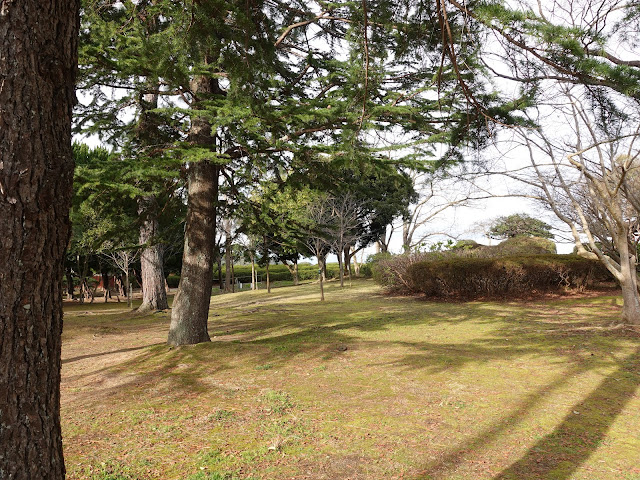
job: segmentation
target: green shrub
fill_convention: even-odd
[[[507,294],[522,294],[534,291],[550,291],[562,288],[574,288],[583,289],[593,285],[597,277],[601,277],[604,268],[599,262],[574,256],[544,255],[530,255],[493,258],[456,258],[434,261],[419,262],[408,267],[406,276],[410,291],[436,297],[444,297],[459,296],[469,298],[481,296],[493,296]]]
[[[454,244],[451,248],[451,250],[455,251],[460,250],[466,250],[464,251],[474,250],[483,246],[473,240],[462,239],[464,240],[460,240]]]
[[[284,264],[270,264],[269,271],[270,281],[289,281],[293,280],[292,274]],[[304,263],[298,263],[298,276],[299,280],[316,280],[318,277],[318,269],[317,264]],[[234,270],[235,278],[240,280],[246,283],[250,283],[251,273],[251,265],[235,265]],[[338,278],[339,274],[339,265],[332,263],[327,265],[327,278]],[[256,270],[257,274],[262,281],[266,280],[266,267],[256,265]],[[214,278],[217,278],[217,269],[214,272]],[[224,264],[223,266],[222,276],[224,277]]]
[[[373,274],[372,265],[369,263],[365,263],[361,265],[360,264],[359,274],[361,277],[370,278],[374,275]]]
[[[170,288],[177,288],[179,284],[180,278],[180,276],[175,274],[169,274],[166,279],[167,283]]]
[[[502,255],[534,255],[555,254],[557,250],[554,242],[548,238],[534,237],[517,236],[515,237],[509,238],[500,243],[496,248],[500,253]]]

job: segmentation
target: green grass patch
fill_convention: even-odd
[[[168,314],[137,316],[113,307],[69,306],[63,339],[62,417],[68,479],[114,480],[275,479],[285,478],[438,479],[640,479],[637,454],[640,449],[640,395],[640,338],[634,331],[610,327],[620,316],[621,300],[616,296],[555,296],[538,301],[446,303],[428,302],[408,297],[387,297],[370,281],[359,281],[342,290],[336,282],[326,283],[326,301],[321,303],[317,284],[277,289],[270,295],[263,290],[213,296],[209,328],[211,343],[179,348],[167,346]]]

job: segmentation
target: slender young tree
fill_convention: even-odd
[[[60,424],[60,391],[63,260],[70,232],[69,213],[73,175],[71,140],[71,113],[75,98],[74,86],[77,63],[77,43],[79,2],[73,0],[42,2],[26,0],[0,3],[0,103],[3,109],[0,135],[0,340],[0,477],[15,480],[40,479],[63,480],[65,475]]]

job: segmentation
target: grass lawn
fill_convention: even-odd
[[[318,285],[303,286],[213,296],[209,327],[212,343],[180,348],[167,347],[168,313],[134,316],[120,303],[66,306],[63,340],[62,421],[68,478],[103,480],[150,479],[220,480],[243,479],[404,479],[593,479],[640,480],[640,334],[608,326],[620,316],[620,297],[568,297],[522,302],[433,303],[411,298],[386,297],[371,281],[359,281],[342,290],[333,282],[327,285],[325,302],[319,302]]]

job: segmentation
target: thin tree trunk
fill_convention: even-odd
[[[138,200],[138,214],[142,219],[139,235],[139,242],[143,247],[140,259],[141,269],[142,304],[137,309],[142,312],[164,310],[169,309],[165,284],[164,267],[164,246],[157,241],[159,226],[155,211],[157,202],[154,196],[148,196]]]
[[[223,290],[222,269],[222,258],[219,247],[217,253],[217,264],[218,282],[218,286],[220,290]]]
[[[271,293],[271,289],[270,278],[269,268],[270,264],[269,258],[267,255],[266,272],[266,279],[267,293]]]
[[[325,263],[323,258],[322,260],[322,255],[318,253],[317,257],[318,261],[318,271],[320,288],[321,296],[321,301],[325,301],[324,290],[323,282],[324,280],[324,275]]]
[[[94,284],[92,288],[88,288],[90,297],[90,301],[91,305],[93,303],[95,299],[95,295],[97,290],[98,284],[99,283],[92,278],[94,280]]]
[[[120,303],[120,296],[122,296],[123,289],[122,288],[122,282],[121,275],[119,275],[114,277],[114,285],[116,292],[116,294],[117,302]]]
[[[80,295],[79,299],[80,303],[84,303],[85,299],[85,294],[87,294],[88,287],[87,286],[87,278],[86,280],[88,268],[87,256],[83,256],[83,260],[82,265],[80,261],[81,256],[79,254],[77,257],[78,269],[80,273]]]
[[[342,257],[341,252],[338,252],[337,258],[339,263],[339,273],[340,287],[343,288],[344,286],[344,265]]]
[[[89,298],[89,296],[88,287],[86,279],[85,279],[81,281],[80,290],[80,303],[82,304],[86,301],[84,300]]]
[[[344,262],[345,270],[350,280],[352,275],[350,262],[351,264],[351,245],[346,245],[343,250]]]
[[[410,227],[411,227],[410,223],[406,222],[404,222],[402,228],[403,245],[402,245],[404,254],[405,253],[409,253],[411,248],[410,246],[412,241],[412,233]]]
[[[109,285],[110,278],[108,273],[103,272],[101,275],[102,277],[102,281],[104,293],[104,303],[107,303],[110,294]]]
[[[73,300],[74,296],[74,289],[73,276],[70,270],[66,272],[67,288],[67,296],[68,300]]]
[[[253,254],[251,256],[251,290],[255,290],[256,288],[256,275],[255,262],[255,258]]]
[[[132,308],[132,291],[130,279],[130,275],[128,269],[127,270],[125,274],[126,289],[126,293],[127,303],[128,308]]]
[[[233,256],[231,258],[231,268],[232,286],[232,292],[235,293],[236,278],[235,277],[234,265]]]
[[[0,279],[0,478],[15,480],[41,479],[63,480],[65,475],[60,424],[60,390],[63,275],[65,251],[70,233],[69,210],[72,192],[73,166],[71,143],[71,112],[75,99],[74,85],[76,69],[79,1],[75,0],[53,0],[46,2],[25,0],[18,2],[0,2],[0,105],[3,111],[0,119]]]
[[[225,284],[224,289],[225,293],[231,292],[232,289],[231,284],[231,236],[228,231],[225,238]]]
[[[354,252],[352,252],[352,256],[354,267],[354,272],[356,276],[359,276],[360,274],[360,265],[357,258],[357,254],[354,250]]]
[[[294,260],[290,266],[288,263],[284,262],[283,263],[287,268],[292,277],[292,281],[294,286],[297,286],[299,283],[298,266],[297,259],[295,262]]]
[[[188,174],[188,199],[184,249],[180,283],[173,304],[168,343],[174,345],[193,344],[210,341],[207,326],[211,294],[212,294],[216,222],[216,207],[218,195],[219,166],[204,159],[189,165]],[[216,148],[211,134],[211,126],[206,119],[194,115],[189,140],[200,148]],[[205,77],[198,77],[192,84],[192,91],[196,96],[217,93],[219,89],[215,80]]]

